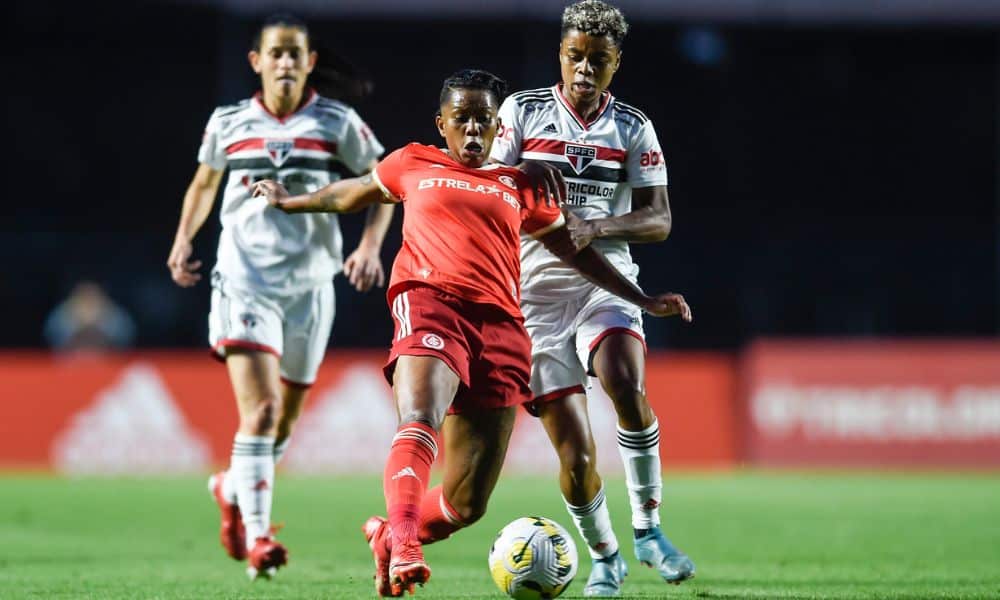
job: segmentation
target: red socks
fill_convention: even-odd
[[[466,525],[459,518],[457,513],[444,497],[442,486],[437,486],[427,492],[422,501],[420,507],[419,529],[418,531],[419,539],[422,544],[428,544],[448,538],[453,533]]]
[[[383,484],[389,522],[392,528],[393,547],[401,543],[417,541],[418,536],[418,522],[421,510],[421,500],[425,495],[432,465],[437,454],[437,446],[434,429],[420,423],[412,422],[401,425],[393,439],[384,474]]]

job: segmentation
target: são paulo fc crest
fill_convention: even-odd
[[[596,158],[596,148],[590,146],[586,146],[566,143],[564,151],[564,154],[576,174],[582,173]]]
[[[516,181],[512,177],[504,175],[498,177],[499,181],[508,187],[512,189],[517,190],[517,186]]]
[[[271,160],[275,167],[281,167],[289,156],[294,146],[294,140],[267,140],[265,144],[265,148]]]

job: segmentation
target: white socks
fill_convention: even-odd
[[[274,451],[273,453],[275,466],[279,463],[283,457],[289,445],[290,441],[290,435],[283,440],[279,443],[274,446]]]
[[[229,484],[234,489],[246,530],[247,548],[252,548],[257,537],[266,537],[270,535],[270,519],[274,481],[274,437],[252,436],[236,433],[230,466],[226,479],[230,480]],[[225,490],[226,483],[222,485]]]
[[[625,431],[619,426],[617,430],[618,434],[619,451],[624,464],[629,499],[631,507],[633,528],[639,530],[649,529],[659,525],[659,509],[662,487],[659,451],[659,435],[658,420],[654,422],[649,428],[636,432]]]
[[[233,481],[228,470],[223,473],[222,490],[222,494],[224,499],[231,504],[236,504],[237,500],[236,492]],[[275,445],[273,454],[275,466],[281,461],[290,443],[290,436],[279,443]]]
[[[612,529],[603,484],[594,499],[584,506],[574,506],[566,502],[566,507],[582,537],[586,542],[592,559],[599,559],[608,557],[618,551],[618,541]]]

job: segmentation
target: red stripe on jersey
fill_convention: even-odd
[[[563,155],[567,142],[553,139],[534,138],[524,139],[522,146],[522,151],[529,151],[542,152],[552,154]],[[592,147],[597,150],[597,159],[624,163],[627,155],[626,150],[616,149],[588,144],[572,144]]]
[[[336,143],[324,139],[302,138],[296,138],[294,141],[294,148],[310,150],[316,150],[328,152],[332,154],[336,154],[337,148]],[[226,147],[226,153],[231,154],[242,151],[264,149],[267,140],[264,138],[250,138],[238,141]]]

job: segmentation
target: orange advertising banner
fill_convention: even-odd
[[[0,393],[4,399],[4,418],[0,420],[0,469],[48,469],[77,474],[113,474],[199,472],[227,462],[237,421],[235,404],[225,369],[201,351],[145,352],[114,355],[55,356],[41,353],[0,352]],[[397,423],[391,390],[380,372],[385,353],[334,351],[325,360],[281,466],[285,470],[313,473],[376,473],[381,471]],[[735,462],[737,449],[734,403],[736,392],[735,362],[724,354],[651,354],[647,370],[648,396],[660,419],[662,456],[665,467],[724,467]],[[556,457],[540,424],[521,410],[504,469],[515,472],[556,473]],[[600,390],[594,391],[589,405],[601,468],[608,474],[620,472],[613,406]]]
[[[773,466],[881,466],[997,468],[1000,464],[1000,342],[787,342],[767,341],[754,344],[744,356],[742,375],[746,391],[743,404],[744,450],[751,463]]]

